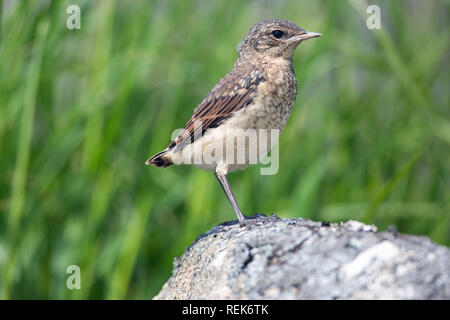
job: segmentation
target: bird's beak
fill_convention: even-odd
[[[320,33],[311,32],[305,31],[304,33],[294,36],[289,39],[289,42],[298,42],[312,38],[319,37],[323,35]]]

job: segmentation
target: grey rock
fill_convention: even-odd
[[[305,219],[281,219],[275,216],[252,216],[246,227],[240,227],[236,221],[219,225],[199,237],[187,249],[181,257],[175,259],[173,274],[154,299],[450,299],[450,250],[446,247],[437,245],[426,237],[399,234],[395,230],[384,232],[376,232],[376,227],[353,221],[337,224],[316,222]]]

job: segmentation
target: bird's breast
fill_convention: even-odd
[[[258,85],[252,104],[245,109],[240,111],[234,118],[237,126],[246,129],[251,128],[258,129],[262,128],[267,129],[275,129],[282,130],[284,127],[289,117],[296,99],[297,91],[297,82],[294,74],[290,69],[282,68],[275,68],[275,70],[270,70],[265,73],[269,73],[265,77],[266,81]]]

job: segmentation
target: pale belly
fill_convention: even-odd
[[[262,98],[255,100],[255,103],[245,109],[241,110],[217,127],[207,130],[203,136],[192,143],[185,146],[182,150],[178,150],[170,153],[170,159],[176,164],[180,164],[193,165],[201,169],[215,172],[219,164],[226,167],[227,172],[244,169],[249,165],[258,163],[272,148],[277,141],[288,119],[292,105],[277,105],[269,104]]]

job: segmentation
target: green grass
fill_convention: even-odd
[[[245,214],[263,213],[331,221],[354,219],[376,224],[381,231],[394,224],[400,232],[428,236],[438,243],[450,246],[450,190],[449,1],[375,1],[382,9],[382,30],[368,30],[365,25],[366,15],[364,1],[285,1],[267,2],[227,0],[211,1],[72,1],[4,1],[1,18],[0,59],[0,297],[41,299],[104,298],[152,298],[171,274],[173,257],[180,255],[196,236],[217,224],[236,217],[213,174],[189,167],[154,168],[143,165],[146,158],[167,146],[173,129],[182,127],[197,104],[217,81],[230,70],[236,57],[236,46],[251,25],[263,18],[280,17],[292,20],[308,30],[324,33],[324,37],[308,41],[299,47],[293,59],[299,84],[299,94],[294,110],[280,141],[280,170],[275,176],[260,176],[258,165],[230,175],[230,183]],[[71,3],[81,6],[81,30],[67,30],[66,9]],[[81,266],[81,290],[66,289],[66,268],[73,264]]]

